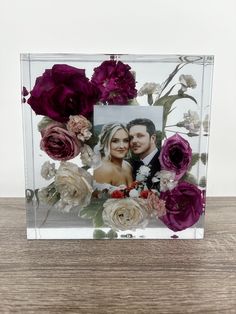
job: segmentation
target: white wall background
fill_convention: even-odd
[[[236,196],[236,98],[235,94],[236,86],[236,0],[217,1],[213,0],[147,0],[143,1],[131,0],[121,0],[117,1],[105,0],[94,1],[90,0],[0,0],[0,129],[0,196],[24,196],[24,172],[22,126],[20,99],[20,72],[19,53],[24,52],[40,52],[115,53],[198,54],[215,54],[214,84],[208,174],[208,196]]]

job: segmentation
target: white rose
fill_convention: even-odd
[[[64,204],[74,206],[79,206],[83,207],[88,205],[90,201],[92,192],[93,192],[92,185],[92,176],[88,172],[74,164],[69,162],[61,162],[59,169],[57,171],[55,178],[55,185],[57,190],[60,194],[61,199]]]
[[[148,211],[145,200],[137,198],[138,199],[132,198],[126,198],[124,199],[108,199],[104,204],[104,209],[102,214],[104,223],[113,229],[118,230],[134,230],[138,228],[144,228],[148,224],[148,220],[149,216]]]

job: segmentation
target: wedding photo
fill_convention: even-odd
[[[140,175],[139,170],[142,165],[147,166],[150,170],[147,176],[146,181],[147,186],[151,188],[153,184],[152,179],[156,172],[160,170],[159,156],[160,150],[157,144],[160,140],[162,127],[162,120],[163,114],[162,107],[153,107],[141,106],[137,107],[125,106],[94,106],[94,132],[98,138],[98,142],[94,149],[96,153],[100,156],[101,162],[98,168],[94,169],[94,179],[99,184],[108,184],[112,186],[122,186],[120,185],[130,186]]]

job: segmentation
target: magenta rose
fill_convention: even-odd
[[[127,102],[137,96],[137,91],[135,88],[135,79],[130,70],[131,69],[129,65],[125,64],[120,61],[108,60],[110,61],[104,61],[101,65],[94,69],[94,73],[92,77],[91,82],[97,86],[100,90],[101,94],[100,101],[103,102],[107,102],[110,104],[121,104],[119,105],[127,104]]]
[[[91,83],[85,75],[85,70],[76,68],[65,64],[56,64],[50,69],[46,69],[42,76],[37,78],[35,85],[30,93],[30,97],[27,102],[35,112],[37,114],[47,116],[56,121],[62,122],[66,122],[70,115],[75,115],[80,114],[86,117],[90,117],[93,110],[93,105],[98,101],[100,93],[98,88]]]
[[[166,214],[158,218],[167,226],[167,227],[174,231],[180,231],[190,227],[196,223],[199,219],[204,209],[204,197],[201,190],[199,190],[196,186],[191,184],[187,182],[180,182],[178,186],[171,190],[172,191],[161,192],[160,197],[165,202]]]
[[[192,150],[187,140],[186,140],[178,134],[176,134],[172,136],[165,140],[164,144],[161,150],[159,158],[162,170],[166,170],[175,172],[176,176],[175,175],[175,180],[178,180],[185,174],[189,167],[191,162],[192,154]]]
[[[48,154],[51,158],[55,160],[66,161],[71,159],[77,156],[80,152],[81,144],[74,133],[68,131],[62,123],[55,122],[50,124],[45,128],[41,132],[42,138],[40,144],[40,148]]]

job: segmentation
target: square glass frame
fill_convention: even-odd
[[[51,54],[23,53],[21,57],[22,89],[22,104],[25,162],[25,188],[27,219],[27,239],[202,239],[204,235],[204,223],[211,100],[214,57],[210,55],[158,55],[118,54]]]

